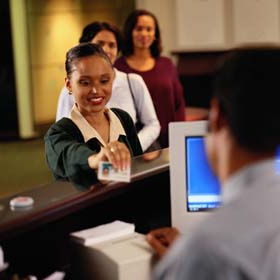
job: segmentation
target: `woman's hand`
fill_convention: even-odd
[[[102,147],[99,153],[91,156],[88,159],[89,166],[93,169],[98,169],[99,162],[102,161],[109,161],[113,166],[116,169],[124,170],[130,166],[131,162],[131,156],[129,151],[127,147],[124,143],[118,141],[114,141],[109,143],[106,147]]]
[[[156,254],[158,257],[162,257],[166,252],[171,244],[177,239],[180,233],[179,233],[178,229],[177,229],[173,227],[163,227],[165,228],[161,228],[154,230],[153,230],[147,234],[146,238],[148,242],[154,250]]]

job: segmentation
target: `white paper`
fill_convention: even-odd
[[[4,253],[2,248],[0,245],[0,272],[3,271],[8,267],[8,263],[5,263],[4,260]]]
[[[55,271],[55,272],[48,276],[49,277],[44,278],[44,280],[63,280],[65,276],[65,272],[57,271]]]
[[[111,223],[106,224],[102,225],[92,228],[72,233],[71,232],[71,236],[77,238],[77,241],[82,243],[85,245],[91,245],[107,241],[113,240],[118,238],[127,236],[134,233],[135,231],[135,226],[134,224],[126,223],[118,220]]]

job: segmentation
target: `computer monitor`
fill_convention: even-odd
[[[204,139],[207,129],[207,121],[192,121],[188,122],[173,122],[169,124],[169,143],[170,165],[170,185],[172,226],[176,227],[184,234],[190,232],[206,217],[216,208],[220,206],[220,188],[219,183],[208,163],[204,146]]]

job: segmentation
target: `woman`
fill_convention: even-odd
[[[73,93],[75,100],[75,104],[72,109],[68,118],[63,118],[52,125],[45,136],[46,155],[48,164],[56,179],[63,179],[70,180],[77,184],[80,184],[86,187],[98,181],[94,171],[98,168],[99,162],[104,160],[112,163],[114,168],[119,169],[126,169],[130,164],[130,157],[142,154],[142,149],[135,130],[134,124],[129,114],[120,109],[107,109],[106,105],[110,98],[112,93],[112,85],[114,78],[114,69],[107,55],[98,44],[84,43],[74,47],[67,52],[65,65],[67,76],[65,79],[65,84],[69,92]]]
[[[160,140],[161,147],[168,147],[168,123],[172,121],[185,121],[185,104],[182,87],[179,80],[175,66],[169,58],[160,56],[162,50],[161,43],[161,37],[158,22],[155,16],[147,10],[134,10],[127,18],[124,25],[124,35],[123,56],[116,60],[115,67],[120,70],[129,73],[136,73],[142,76],[148,88],[152,98],[161,127]]]
[[[113,84],[112,96],[107,105],[110,109],[114,107],[123,109],[129,113],[135,124],[140,121],[143,126],[138,132],[138,135],[143,151],[146,151],[154,141],[158,138],[160,131],[160,126],[150,94],[141,76],[134,74],[130,74],[129,77],[130,86],[129,87],[127,74],[114,69],[115,73],[115,78]],[[113,64],[117,57],[118,51],[121,46],[121,35],[119,31],[116,27],[105,22],[94,22],[89,24],[85,27],[79,40],[80,43],[87,42],[97,43],[97,44],[101,45]],[[57,114],[56,120],[60,119],[68,116],[75,102],[73,96],[69,96],[69,92],[65,86],[61,92],[58,103]]]

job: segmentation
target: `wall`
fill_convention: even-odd
[[[219,55],[230,48],[243,44],[260,45],[264,43],[280,45],[280,0],[137,0],[136,3],[137,8],[143,8],[149,10],[155,14],[158,19],[162,33],[163,38],[164,54],[171,56],[178,68],[179,76],[184,88],[184,94],[186,106],[208,108],[210,99],[212,95],[212,85],[214,65]]]
[[[176,16],[175,4],[176,2],[172,0],[136,0],[136,7],[140,9],[142,8],[150,11],[155,14],[159,22],[162,37],[163,49],[163,54],[171,57],[171,50],[174,49],[174,43],[176,39],[176,32],[174,32],[175,25],[174,23]]]
[[[136,0],[136,7],[147,9],[153,12],[157,17],[159,21],[163,36],[163,41],[165,53],[169,55],[173,51],[208,51],[223,50],[241,44],[252,44],[273,43],[280,44],[280,0],[183,0]]]
[[[83,0],[50,0],[46,1],[42,0],[26,0],[26,7],[30,55],[31,65],[33,110],[35,125],[53,122],[55,118],[56,108],[59,93],[64,83],[65,72],[64,68],[65,54],[68,49],[78,43],[79,37],[84,26],[89,23],[96,20],[108,21],[119,26],[128,12],[134,8],[134,1],[130,0],[97,0],[93,1]]]
[[[164,55],[171,56],[171,52],[176,50],[191,51],[198,51],[224,49],[236,44],[244,42],[255,43],[268,42],[279,42],[280,38],[279,7],[280,0],[153,0],[59,0],[17,0],[25,2],[28,33],[28,40],[30,55],[32,110],[33,121],[35,125],[49,123],[54,121],[58,96],[64,81],[64,64],[65,52],[71,47],[76,44],[83,26],[94,20],[107,20],[121,26],[126,16],[134,7],[147,9],[153,12],[158,18],[162,32]]]

